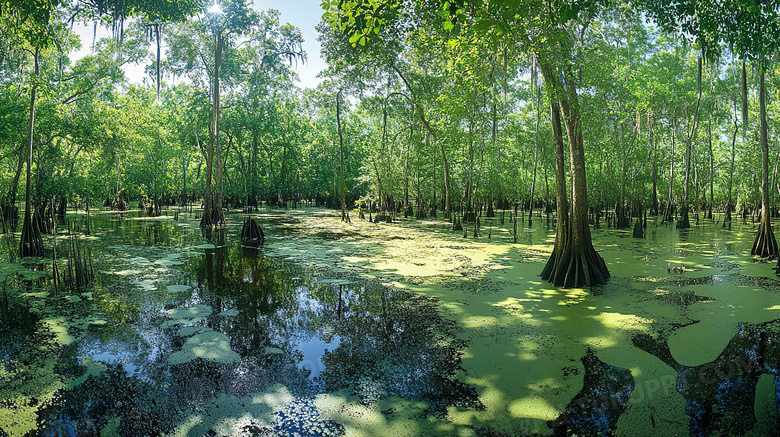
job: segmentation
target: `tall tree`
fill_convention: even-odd
[[[765,76],[766,64],[776,51],[780,41],[780,2],[773,0],[731,0],[723,2],[699,2],[690,0],[675,2],[646,2],[650,14],[670,31],[680,31],[695,36],[700,47],[708,49],[713,54],[718,54],[718,44],[726,45],[737,53],[742,60],[755,63],[759,73],[759,140],[761,151],[761,222],[751,253],[764,258],[773,258],[777,256],[778,246],[771,227],[769,205],[769,162],[766,115],[766,101]],[[743,128],[747,127],[746,83],[743,63]]]
[[[41,52],[54,42],[56,37],[54,19],[55,9],[58,4],[57,0],[47,0],[32,2],[21,0],[13,0],[5,3],[0,9],[0,17],[8,27],[12,28],[19,39],[19,43],[33,58],[33,69],[31,77],[28,82],[30,89],[30,100],[28,122],[28,143],[26,165],[25,213],[19,249],[20,257],[38,257],[43,256],[43,243],[40,231],[32,219],[31,177],[33,156],[36,101],[39,84],[38,80],[40,71],[39,59]]]
[[[449,45],[468,44],[474,38],[499,44],[501,40],[512,39],[518,42],[523,51],[534,54],[545,79],[547,94],[561,115],[568,141],[572,199],[570,205],[558,198],[559,233],[550,259],[541,276],[557,285],[570,286],[597,285],[605,282],[610,276],[603,259],[593,247],[587,217],[588,209],[584,149],[578,94],[579,67],[577,63],[579,46],[578,32],[584,29],[575,20],[581,16],[586,24],[597,8],[595,1],[587,7],[579,3],[555,2],[550,4],[539,2],[525,1],[509,5],[497,2],[467,1],[438,2],[433,5],[422,1],[405,4],[383,0],[371,0],[347,3],[330,0],[322,2],[325,12],[324,17],[332,27],[346,33],[354,45],[366,46],[387,27],[406,26],[400,18],[418,17],[450,34]],[[557,172],[558,191],[565,193],[566,180],[564,174]],[[564,165],[564,155],[556,154],[556,169]],[[414,14],[407,9],[415,8]]]

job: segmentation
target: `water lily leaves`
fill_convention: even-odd
[[[188,337],[195,334],[205,332],[213,331],[213,329],[207,327],[197,326],[186,327],[180,328],[177,332],[178,335],[182,337]]]
[[[343,279],[321,279],[317,282],[324,284],[335,284],[344,285],[349,284],[352,282],[351,281]]]
[[[112,272],[107,272],[120,276],[125,276],[139,274],[143,272],[144,271],[132,269],[126,269],[124,270]]]
[[[195,323],[200,321],[205,317],[213,313],[211,306],[200,304],[188,307],[171,309],[166,311],[167,315],[172,319],[163,323],[162,326],[167,327],[191,323]]]
[[[43,323],[47,325],[49,330],[55,335],[55,341],[62,346],[66,346],[72,344],[75,340],[73,336],[68,333],[68,324],[66,321],[65,317],[58,317],[44,320]]]
[[[136,265],[143,265],[147,266],[151,264],[151,263],[147,258],[143,257],[134,257],[128,261],[129,264]]]
[[[188,285],[168,285],[167,287],[167,291],[171,293],[175,293],[182,292],[189,290],[191,287]]]
[[[172,353],[168,358],[168,363],[173,365],[186,363],[198,358],[224,364],[234,364],[240,361],[241,356],[230,348],[230,339],[225,334],[215,331],[208,331],[194,335],[187,340],[180,351]]]
[[[168,259],[162,259],[154,261],[154,264],[164,266],[172,266],[185,264],[181,261]]]
[[[72,326],[79,329],[83,330],[87,330],[91,326],[103,326],[109,324],[106,320],[98,318],[94,316],[84,318],[80,318],[73,320]]]
[[[138,286],[146,291],[152,291],[157,289],[157,288],[153,281],[149,280],[143,280],[141,281],[137,281],[133,282],[133,284]]]

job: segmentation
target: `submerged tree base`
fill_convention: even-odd
[[[549,281],[556,286],[571,287],[596,286],[604,284],[610,276],[605,261],[589,243],[589,247],[583,250],[574,250],[570,247],[562,250],[554,249],[546,265],[541,274],[542,279]]]
[[[43,242],[41,232],[37,225],[36,220],[31,218],[31,214],[26,213],[23,225],[19,248],[19,253],[20,257],[43,257]],[[38,215],[37,208],[35,214]]]
[[[211,214],[204,213],[200,223],[200,228],[209,228],[217,226],[224,226],[226,223],[224,214],[221,209],[213,209]]]
[[[247,218],[244,223],[242,229],[241,234],[241,238],[243,242],[248,243],[261,243],[264,239],[264,233],[261,227],[259,226],[254,218]]]
[[[688,229],[691,227],[689,217],[689,209],[686,205],[680,208],[680,218],[677,223],[676,226],[677,229]]]
[[[778,244],[773,233],[769,220],[761,220],[758,233],[755,240],[751,251],[751,255],[758,256],[764,258],[773,258],[777,256],[778,250]]]

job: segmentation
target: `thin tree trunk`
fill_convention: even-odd
[[[735,163],[735,150],[736,140],[738,132],[737,103],[738,102],[734,101],[734,132],[732,136],[731,149],[731,158],[728,182],[728,196],[725,215],[724,218],[724,224],[732,220],[731,212],[732,204],[733,176]]]
[[[205,228],[210,228],[217,225],[224,224],[224,217],[222,213],[222,178],[221,149],[219,145],[219,106],[220,102],[219,89],[219,74],[223,45],[223,40],[219,31],[215,36],[215,62],[213,84],[213,94],[212,98],[213,108],[211,123],[209,131],[209,142],[207,152],[206,187],[204,198],[204,213],[199,226]],[[215,165],[214,161],[215,149],[218,160]],[[214,171],[216,165],[216,176]]]
[[[161,29],[162,23],[158,21],[154,26],[155,30],[156,42],[157,49],[156,54],[156,86],[157,100],[160,101],[161,75],[161,63],[160,65],[161,57]]]
[[[340,119],[340,97],[342,90],[338,90],[336,97],[336,110],[337,126],[339,138],[340,173],[341,191],[341,205],[342,215],[341,220],[344,222],[350,222],[350,220],[347,211],[345,200],[344,171],[344,159],[343,140],[343,136]]]
[[[652,152],[652,164],[651,171],[652,185],[653,187],[652,192],[651,215],[658,215],[659,205],[657,187],[657,180],[658,176],[657,171],[657,151],[655,146],[653,134],[654,134],[654,127],[655,123],[651,122],[649,125],[649,140]]]
[[[712,220],[713,218],[714,192],[714,157],[712,137],[712,132],[711,128],[713,115],[711,114],[708,121],[708,133],[709,159],[710,166],[709,167],[709,183],[710,199],[706,216],[706,218]],[[715,104],[714,112],[717,112],[717,104]]]
[[[674,207],[673,196],[673,191],[675,167],[674,158],[675,154],[676,136],[676,125],[673,120],[672,127],[671,143],[670,164],[670,174],[668,196],[666,211],[665,210],[663,221],[672,221],[673,217],[673,213],[672,212]]]
[[[677,224],[677,229],[685,229],[690,228],[689,212],[690,198],[691,161],[692,149],[696,139],[696,135],[698,124],[700,103],[702,96],[702,85],[701,87],[703,54],[702,52],[698,57],[697,70],[697,99],[694,116],[693,124],[691,128],[691,132],[685,137],[686,145],[685,167],[686,165],[683,201],[680,210],[680,218]]]
[[[11,206],[15,206],[18,190],[18,186],[22,171],[26,162],[27,148],[22,145],[19,151],[17,165],[13,180],[11,185],[8,197]]]
[[[532,91],[534,94],[534,101],[536,108],[535,132],[534,141],[534,163],[532,177],[532,182],[529,203],[529,217],[528,219],[529,227],[532,226],[533,206],[537,176],[538,158],[540,126],[540,91],[536,85],[537,79],[537,67],[535,57],[532,66]]]
[[[43,243],[40,231],[32,218],[31,179],[31,171],[33,155],[34,137],[35,108],[37,93],[37,82],[33,82],[31,89],[31,96],[29,116],[29,144],[26,168],[27,172],[26,177],[25,212],[19,250],[20,257],[39,257],[43,256]],[[36,81],[39,76],[39,50],[36,46],[33,56],[34,60],[34,76]]]
[[[768,132],[766,114],[765,66],[762,59],[759,66],[759,96],[760,118],[760,141],[762,157],[761,168],[761,183],[760,192],[762,205],[761,206],[761,217],[759,230],[750,254],[765,258],[773,258],[777,256],[778,249],[778,245],[772,230],[770,213],[769,208],[769,169]]]

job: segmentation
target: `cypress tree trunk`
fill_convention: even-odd
[[[673,190],[675,167],[674,163],[675,145],[676,127],[674,121],[672,124],[671,149],[670,160],[670,175],[668,197],[666,209],[664,213],[663,222],[672,221],[673,217],[673,210],[674,206],[673,199]]]
[[[207,152],[206,187],[204,198],[204,213],[200,223],[201,228],[210,228],[214,226],[224,224],[224,216],[222,212],[221,192],[221,178],[222,174],[221,165],[221,155],[218,142],[219,110],[219,73],[221,61],[223,44],[223,40],[219,31],[215,37],[215,60],[213,92],[212,100],[213,104],[213,110],[211,123],[209,131],[209,140]],[[214,168],[215,142],[216,144],[217,163],[216,161],[217,170],[216,181],[213,181],[214,172]]]
[[[734,100],[734,131],[731,144],[731,159],[728,183],[728,196],[725,215],[724,218],[724,224],[732,220],[731,210],[732,206],[733,177],[735,162],[735,147],[738,130],[737,111],[737,102]]]
[[[340,97],[342,90],[339,90],[336,96],[336,104],[337,126],[339,138],[340,173],[341,197],[341,207],[342,213],[341,220],[345,222],[351,222],[348,215],[345,200],[344,175],[344,162],[343,139],[340,118]]]
[[[690,195],[691,159],[693,144],[695,142],[699,115],[699,110],[702,94],[701,84],[702,72],[703,53],[699,54],[697,68],[697,99],[693,123],[690,134],[686,135],[686,155],[685,159],[686,169],[684,191],[684,198],[680,208],[680,218],[677,224],[677,229],[685,229],[690,228],[689,213]]]
[[[41,234],[39,229],[32,217],[31,180],[31,168],[33,156],[34,134],[35,107],[37,91],[37,83],[33,83],[31,91],[31,97],[29,117],[29,144],[26,168],[27,172],[26,179],[25,212],[23,226],[20,241],[19,251],[20,257],[39,257],[43,256],[43,243]],[[34,73],[36,81],[39,75],[39,50],[37,46],[33,55],[34,61]]]
[[[551,282],[556,286],[575,287],[600,285],[606,282],[610,275],[603,259],[593,247],[588,220],[588,205],[586,185],[585,162],[581,118],[579,111],[577,94],[572,71],[566,67],[560,72],[545,60],[540,59],[540,66],[545,78],[552,101],[557,102],[557,108],[552,109],[552,122],[556,148],[556,195],[558,202],[558,224],[555,245],[550,259],[542,272],[542,278]],[[560,128],[560,116],[555,114],[559,110],[564,119],[569,145],[569,156],[572,190],[571,204],[566,209],[565,200],[565,182],[562,132]],[[565,80],[565,85],[560,80]]]
[[[712,122],[712,114],[708,121],[708,134],[709,156],[709,182],[710,199],[706,215],[706,218],[712,220],[713,218],[714,192],[714,157],[711,128]],[[717,111],[717,105],[715,105],[715,111]]]
[[[759,94],[760,116],[760,138],[762,158],[761,167],[761,175],[762,175],[760,192],[762,205],[761,206],[761,216],[759,230],[750,254],[766,258],[773,258],[777,256],[778,246],[771,226],[769,206],[769,191],[768,170],[769,160],[767,130],[765,88],[765,67],[762,62],[759,69]]]

